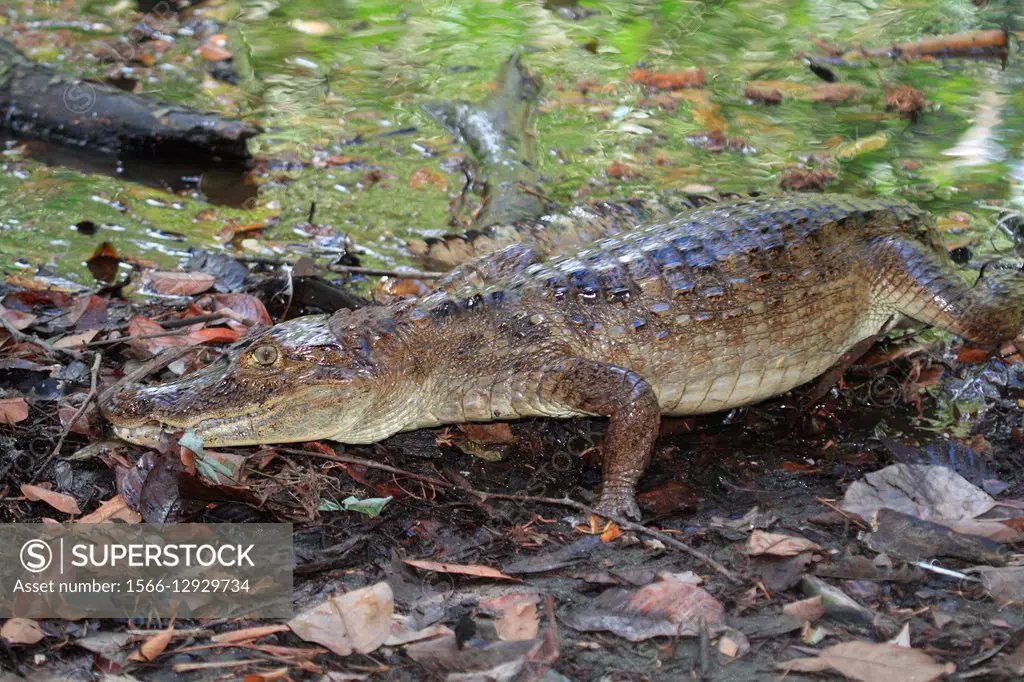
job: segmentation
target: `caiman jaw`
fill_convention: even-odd
[[[113,426],[113,431],[116,436],[122,440],[135,444],[150,447],[156,447],[165,429],[159,424],[154,422],[135,426]]]

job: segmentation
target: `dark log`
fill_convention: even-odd
[[[22,135],[94,147],[107,151],[141,153],[177,157],[212,157],[238,159],[249,157],[245,141],[261,132],[259,126],[182,106],[168,104],[102,84],[76,79],[27,58],[10,43],[0,39],[0,125]]]

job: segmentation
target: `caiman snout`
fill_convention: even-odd
[[[210,399],[203,400],[203,395],[218,394],[217,385],[224,382],[227,366],[227,362],[218,362],[203,370],[173,382],[152,386],[128,384],[100,403],[100,412],[114,427],[115,433],[122,439],[145,445],[154,445],[162,430],[182,430],[191,426],[203,416],[203,407]]]

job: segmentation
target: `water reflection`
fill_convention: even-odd
[[[0,148],[18,144],[24,151],[25,157],[51,166],[62,166],[86,173],[102,174],[168,192],[173,195],[186,193],[218,205],[240,208],[253,206],[258,196],[258,187],[248,177],[250,169],[244,162],[214,162],[204,165],[195,162],[177,161],[163,158],[159,160],[110,154],[83,147],[70,146],[42,140],[18,138],[0,134]]]

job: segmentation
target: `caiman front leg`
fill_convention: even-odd
[[[537,395],[541,403],[555,410],[566,407],[569,411],[609,417],[609,424],[602,446],[602,489],[597,510],[639,520],[640,511],[635,500],[635,488],[649,461],[660,426],[660,409],[654,390],[642,377],[628,369],[578,358],[553,362],[542,372]]]
[[[982,278],[971,288],[955,273],[951,262],[940,253],[919,242],[900,237],[891,236],[875,240],[870,246],[875,274],[872,285],[876,298],[896,311],[919,322],[942,328],[975,343],[992,344],[1015,340],[1020,344],[1021,334],[1024,329],[1024,274],[1017,270],[1002,270]]]

